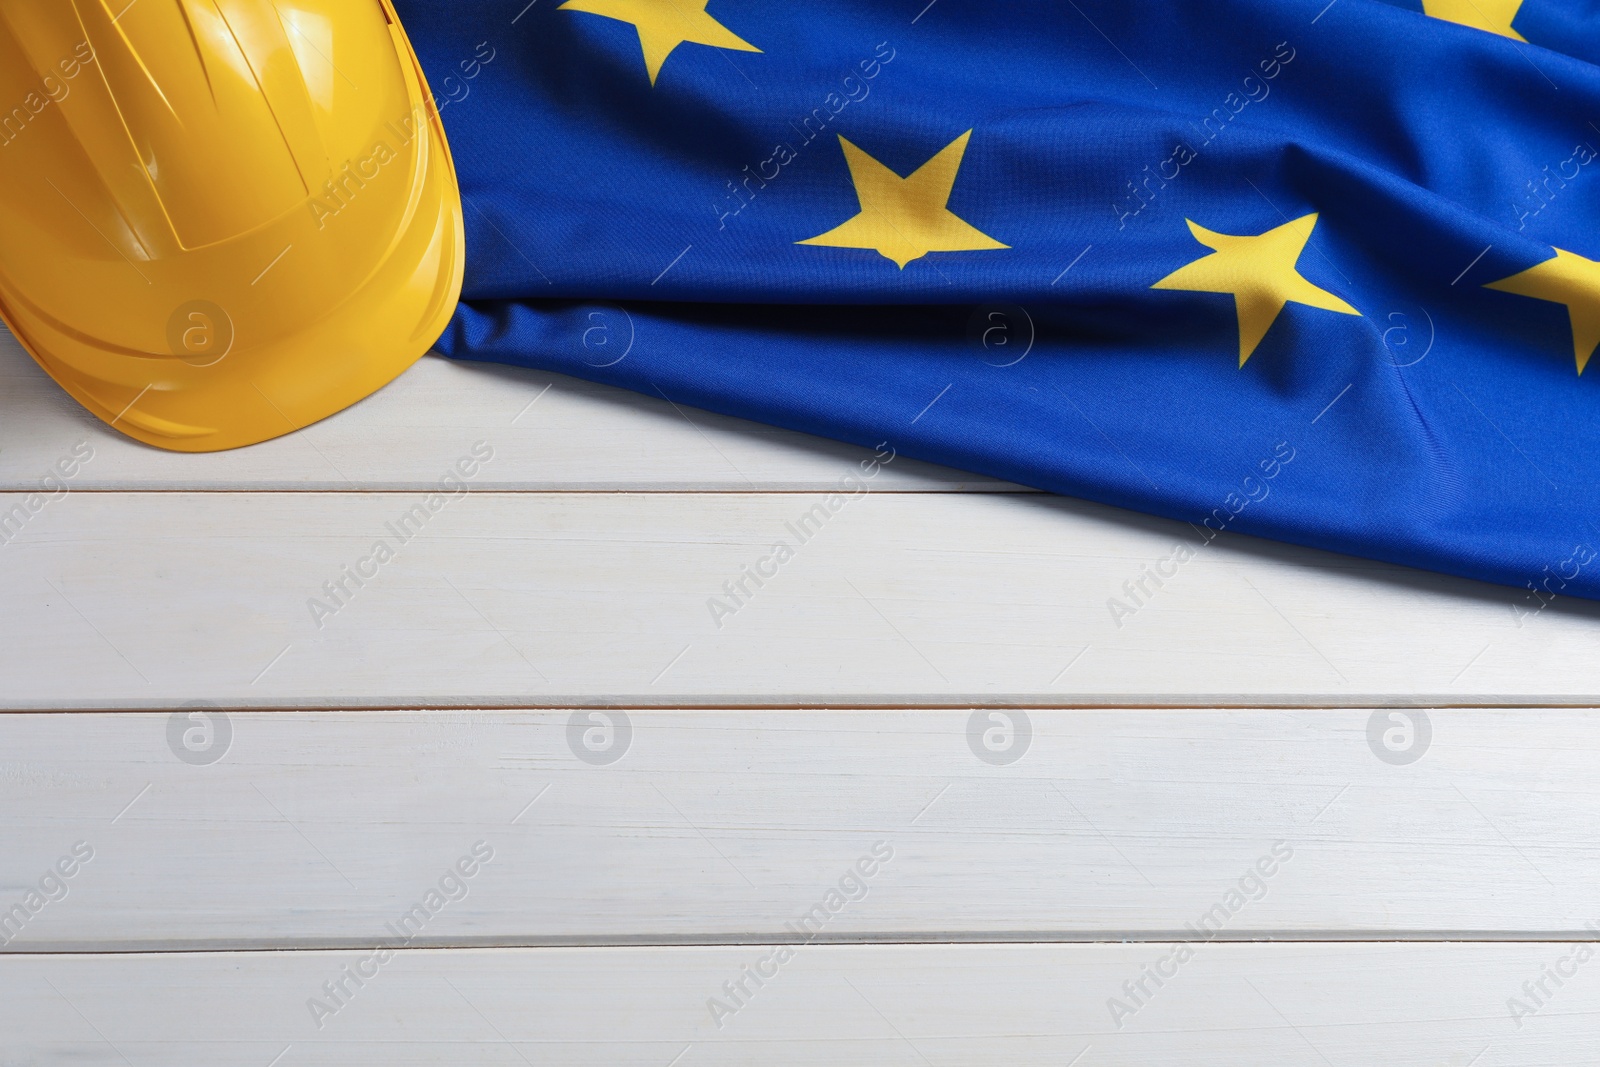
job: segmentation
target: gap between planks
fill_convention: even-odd
[[[669,935],[525,938],[473,937],[414,941],[396,953],[514,950],[523,951],[586,949],[706,949],[747,947],[1004,946],[1221,945],[1523,945],[1600,943],[1600,932],[1586,939],[1576,931],[1392,931],[1356,930],[1296,931],[1286,936],[1267,932],[1225,932],[1207,940],[1183,931],[1131,931],[1122,936],[1113,932],[925,933],[819,934],[809,939],[775,937],[766,933],[679,936]],[[364,938],[271,938],[256,942],[234,939],[171,943],[130,941],[13,945],[0,950],[0,960],[19,957],[171,956],[211,956],[220,954],[339,953],[367,950],[384,938],[377,936]]]
[[[1021,701],[920,701],[904,703],[873,703],[853,694],[830,700],[766,703],[717,702],[714,698],[670,696],[658,703],[610,702],[590,698],[542,703],[498,703],[493,700],[411,704],[393,701],[367,705],[331,705],[311,703],[236,704],[208,700],[207,709],[245,714],[331,714],[346,715],[482,713],[500,715],[586,710],[606,710],[659,715],[682,711],[708,713],[782,712],[855,713],[866,715],[889,712],[1011,710],[1071,713],[1112,712],[1133,714],[1147,712],[1201,713],[1211,711],[1247,713],[1386,710],[1453,711],[1596,711],[1600,706],[1594,699],[1534,703],[1488,699],[1471,702],[1446,703],[1422,699],[1382,700],[1352,698],[1349,702],[1307,701],[1266,702],[1254,697],[1231,702],[1226,697],[1194,703],[1127,703],[1123,702],[1045,703]],[[180,710],[180,705],[171,702],[136,706],[0,708],[0,716],[149,715]]]

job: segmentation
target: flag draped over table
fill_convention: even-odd
[[[439,97],[462,180],[470,238],[465,300],[439,347],[445,354],[559,371],[692,404],[1192,522],[1505,583],[1540,605],[1555,593],[1600,596],[1600,369],[1584,374],[1600,336],[1600,10],[1585,0],[1007,0],[809,0],[399,0],[397,5]]]

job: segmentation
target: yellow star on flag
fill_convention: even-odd
[[[1311,213],[1255,236],[1235,236],[1210,231],[1190,220],[1186,220],[1196,240],[1215,251],[1162,278],[1151,287],[1157,289],[1232,294],[1235,299],[1240,331],[1240,365],[1241,369],[1289,301],[1357,317],[1361,313],[1338,297],[1310,283],[1297,272],[1296,263],[1310,237],[1319,215]]]
[[[948,210],[948,201],[972,131],[968,130],[908,177],[903,178],[840,135],[840,139],[861,209],[857,215],[826,233],[797,242],[798,244],[875,250],[903,269],[910,262],[932,252],[1005,249],[1010,247],[987,236]]]
[[[655,84],[659,73],[668,56],[682,44],[691,43],[758,53],[759,49],[738,37],[705,11],[708,0],[568,0],[557,9],[590,13],[633,24],[639,37],[651,85]]]
[[[1487,288],[1566,305],[1571,325],[1578,374],[1582,374],[1589,360],[1600,343],[1600,263],[1558,248],[1554,257],[1510,277],[1487,284]]]
[[[1427,16],[1455,23],[1520,41],[1527,40],[1511,27],[1524,0],[1423,0],[1424,11]]]

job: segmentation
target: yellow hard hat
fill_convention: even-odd
[[[459,297],[465,256],[460,194],[446,138],[424,76],[389,0],[0,0],[0,316],[48,373],[96,416],[139,441],[193,453],[238,447],[292,432],[372,394],[418,359],[444,331]]]

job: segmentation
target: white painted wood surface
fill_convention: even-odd
[[[742,1067],[746,1065],[881,1064],[890,1067],[993,1067],[996,1063],[1136,1067],[1173,1062],[1196,1067],[1393,1065],[1401,1067],[1541,1067],[1594,1062],[1596,962],[1574,963],[1578,946],[1549,944],[1479,945],[1202,945],[1143,1006],[1117,1029],[1106,1003],[1171,950],[1158,945],[1098,945],[804,946],[718,1028],[706,1003],[771,951],[754,947],[493,950],[407,953],[376,970],[318,1029],[306,1003],[368,952],[0,958],[0,1025],[7,1063],[117,1065],[121,1067],[339,1067],[346,1064],[661,1067]],[[1563,960],[1573,975],[1533,1014],[1513,1022],[1506,1002]]]
[[[25,520],[0,531],[0,778],[0,1065],[697,1064],[1397,1064],[1458,1067],[1585,1063],[1597,1028],[1589,963],[1554,985],[1600,924],[1595,904],[1600,610],[1579,602],[1538,606],[1502,589],[1232,536],[1215,541],[1118,627],[1105,602],[1193,533],[1190,528],[895,458],[733,613],[714,620],[708,604],[871,453],[557,377],[427,359],[377,397],[288,439],[221,456],[169,456],[123,440],[84,414],[0,334],[0,523],[20,503]],[[402,953],[318,1030],[305,1003],[406,915],[419,928]],[[705,1003],[819,913],[817,937],[719,1029]],[[973,706],[1010,704],[1032,731],[1022,759],[982,758],[969,738]],[[1416,763],[1381,760],[1368,732],[1374,707],[1384,730],[1395,705],[1424,705],[1431,736]],[[365,584],[335,602],[323,591],[418,504],[428,519]],[[1196,956],[1118,1028],[1107,1004],[1183,937]],[[428,492],[481,441],[494,449],[463,494],[428,512]],[[189,703],[231,734],[218,761],[183,747]],[[572,716],[628,715],[626,755],[611,763],[583,744],[621,722]],[[480,842],[495,854],[461,882],[462,899],[440,878]],[[31,498],[50,469],[82,451],[64,493]],[[876,847],[894,853],[830,912]],[[1514,1021],[1509,997],[1539,1010]]]
[[[0,715],[0,915],[80,840],[95,851],[65,896],[9,935],[8,951],[356,946],[415,905],[449,865],[483,840],[495,857],[415,940],[432,946],[794,940],[793,924],[877,845],[890,854],[818,932],[822,940],[1443,937],[1583,937],[1600,915],[1593,893],[1600,838],[1600,789],[1593,772],[1600,712],[1433,711],[1412,765],[1384,763],[1368,744],[1369,711],[1049,711],[1034,709],[1020,721],[981,716],[980,729],[1012,726],[1014,764],[992,765],[975,755],[966,711],[650,711],[578,713],[579,729],[607,764],[588,762],[571,713],[235,713],[216,735],[205,766],[179,761],[165,714]]]
[[[1600,703],[1596,606],[1567,600],[1519,619],[1515,592],[1241,538],[1219,539],[1184,566],[1133,618],[1113,619],[1107,600],[1192,532],[1186,526],[1039,494],[868,493],[847,504],[734,614],[714,617],[710,602],[761,560],[822,497],[786,494],[507,494],[471,491],[448,503],[370,579],[334,613],[324,586],[357,565],[426,497],[419,494],[271,493],[75,493],[44,506],[0,552],[0,706],[9,708],[168,707],[199,698],[237,706],[329,706],[647,704],[954,704],[994,701],[1054,704]],[[25,498],[0,494],[0,513]]]

